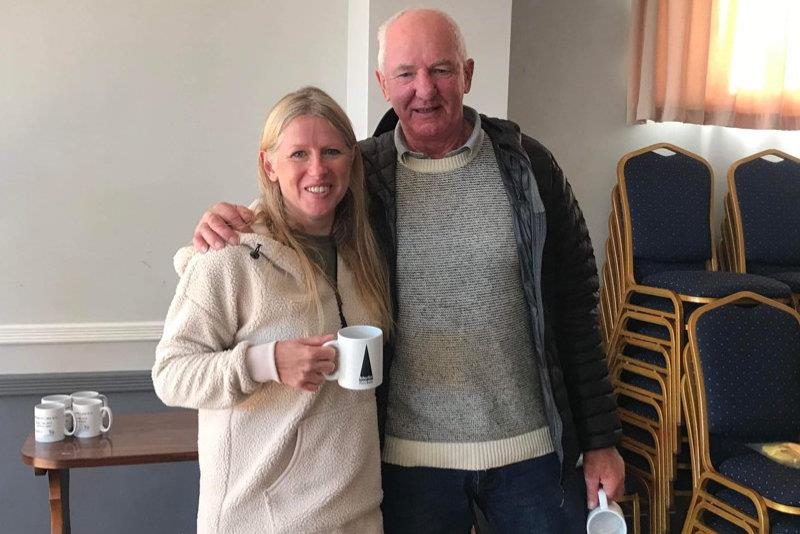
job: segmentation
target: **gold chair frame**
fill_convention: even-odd
[[[625,290],[624,255],[622,251],[623,237],[621,210],[618,188],[615,184],[611,194],[611,210],[608,223],[608,238],[606,242],[605,256],[606,260],[602,270],[602,279],[603,283],[600,289],[600,297],[601,303],[600,314],[604,346],[608,347],[618,316],[623,295]]]
[[[636,466],[626,463],[626,472],[636,478],[645,488],[648,494],[649,522],[649,533],[663,533],[667,531],[668,527],[668,516],[664,514],[664,508],[656,503],[661,497],[657,488],[656,471],[654,460],[647,451],[643,449],[640,443],[624,437],[618,445],[619,449],[626,449],[642,458],[649,466],[649,470],[643,470]]]
[[[628,437],[624,440],[637,443],[642,453],[646,453],[651,462],[653,470],[652,484],[655,490],[653,497],[652,505],[658,509],[659,515],[666,518],[668,509],[671,505],[671,484],[672,478],[668,472],[669,466],[664,465],[663,459],[666,455],[663,451],[666,439],[664,435],[666,426],[663,413],[660,404],[649,395],[636,388],[629,387],[625,384],[616,383],[616,391],[618,395],[628,397],[651,407],[656,413],[657,422],[623,408],[619,409],[620,419],[648,433],[654,440],[654,446],[650,446]]]
[[[800,164],[799,158],[777,149],[767,149],[733,162],[729,168],[727,176],[728,191],[725,197],[724,204],[725,214],[721,226],[721,237],[719,249],[721,254],[721,263],[723,268],[732,272],[747,273],[746,251],[742,218],[735,179],[735,173],[739,166],[767,156],[774,156]],[[792,305],[800,311],[800,293],[792,293]]]
[[[745,303],[752,302],[768,305],[792,315],[800,326],[800,313],[784,304],[751,292],[739,292],[702,307],[689,318],[688,329],[689,344],[684,354],[684,368],[686,372],[682,381],[682,394],[690,442],[690,450],[693,473],[694,492],[682,533],[714,532],[701,522],[704,512],[715,514],[753,534],[769,532],[769,509],[792,515],[800,515],[800,507],[789,506],[766,499],[752,489],[737,483],[717,472],[711,462],[707,410],[704,381],[697,342],[696,329],[697,321],[707,312],[730,303],[739,302]],[[756,517],[748,515],[712,495],[707,488],[711,482],[737,492],[751,501],[756,511]]]
[[[601,313],[604,317],[604,332],[610,367],[622,366],[627,370],[647,369],[659,376],[664,388],[661,410],[663,414],[662,445],[653,461],[662,480],[655,480],[657,498],[653,499],[659,507],[659,527],[668,528],[669,508],[673,504],[674,492],[671,484],[677,474],[677,456],[681,444],[680,428],[683,415],[681,410],[680,383],[682,374],[681,353],[686,341],[684,327],[684,303],[710,303],[717,299],[681,294],[670,290],[638,284],[634,276],[633,237],[630,206],[627,195],[625,165],[630,159],[651,151],[666,149],[689,157],[703,164],[709,174],[708,209],[709,231],[708,240],[711,245],[705,267],[710,271],[718,270],[717,252],[712,231],[714,188],[714,173],[709,163],[698,155],[668,143],[657,143],[629,153],[621,158],[617,167],[618,185],[612,190],[609,232],[603,278],[606,289]],[[621,349],[627,344],[636,345],[661,354],[666,365],[659,367],[624,356]],[[650,336],[632,331],[627,327],[632,319],[662,328],[666,338]],[[656,297],[670,303],[669,310],[660,310],[633,304],[631,299],[636,295]]]

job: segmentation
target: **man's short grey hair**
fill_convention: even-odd
[[[440,10],[427,8],[408,8],[397,12],[380,25],[377,32],[378,44],[378,67],[381,72],[384,72],[385,45],[387,29],[398,19],[409,12],[418,11],[425,11],[434,13],[440,16],[447,22],[451,29],[456,44],[458,57],[462,63],[467,59],[465,42],[461,31],[458,25],[452,17],[446,13]]]

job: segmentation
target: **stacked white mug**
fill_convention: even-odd
[[[80,438],[88,438],[95,437],[109,430],[112,424],[113,416],[106,396],[96,391],[79,391],[68,395],[61,394],[42,396],[41,403],[35,407],[35,440],[41,442],[53,442],[63,440],[65,436],[74,436]],[[107,424],[103,424],[104,415],[107,419]],[[53,422],[56,417],[61,419],[57,422]]]
[[[106,396],[96,391],[79,391],[71,394],[70,396],[73,400],[78,399],[101,399],[103,406],[108,406],[108,400]]]
[[[63,405],[65,409],[65,428],[70,429],[74,429],[74,417],[69,416],[66,412],[72,410],[72,398],[70,395],[56,394],[42,397],[41,400],[42,403],[59,403]]]
[[[113,420],[113,415],[111,410],[108,406],[108,400],[106,396],[95,391],[80,391],[72,394],[72,407],[75,417],[75,430],[74,435],[78,438],[92,438],[108,431],[111,427]],[[107,424],[103,426],[103,415],[107,416]]]
[[[47,443],[60,441],[64,439],[65,435],[73,435],[75,426],[74,421],[74,415],[72,410],[66,409],[63,403],[56,402],[43,402],[35,406],[34,413],[34,431],[35,441]],[[71,428],[67,428],[66,418],[72,419],[73,423]]]

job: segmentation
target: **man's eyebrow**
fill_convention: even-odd
[[[434,68],[444,66],[453,67],[457,64],[453,61],[448,59],[439,59],[431,64],[428,68]],[[400,64],[391,72],[395,73],[406,72],[415,70],[415,65],[411,64]]]
[[[394,73],[414,70],[414,66],[410,64],[401,64],[394,68],[392,72]]]

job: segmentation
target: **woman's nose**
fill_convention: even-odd
[[[325,174],[327,170],[326,166],[321,154],[312,154],[309,160],[308,173],[314,176],[321,176]]]

